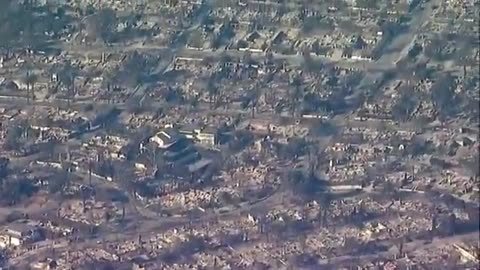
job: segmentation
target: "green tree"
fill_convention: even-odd
[[[431,94],[431,98],[433,102],[435,109],[439,114],[439,119],[445,119],[453,113],[455,112],[455,106],[451,105],[455,103],[455,94],[454,90],[456,86],[456,82],[454,77],[448,73],[440,76],[434,83],[431,88],[432,89]]]
[[[399,92],[400,92],[400,98],[396,102],[392,108],[392,115],[395,120],[400,121],[407,121],[410,117],[417,105],[418,101],[416,97],[412,87],[407,86],[401,88]]]
[[[83,19],[83,23],[88,37],[94,41],[100,38],[105,42],[110,42],[114,37],[115,29],[117,25],[117,19],[116,12],[111,9],[102,9],[96,13],[88,16]]]
[[[377,9],[378,7],[378,0],[359,0],[355,3],[357,3],[357,7],[367,9]]]
[[[470,172],[472,176],[477,177],[480,175],[480,160],[479,155],[477,152],[472,158],[468,159],[464,159],[460,161],[460,165],[461,164]]]
[[[63,192],[66,186],[68,176],[66,171],[62,171],[50,177],[48,183],[48,191],[52,194],[58,193],[59,192]]]
[[[9,49],[13,47],[18,43],[19,39],[19,34],[23,28],[24,24],[21,19],[22,19],[21,8],[16,1],[10,0],[0,0],[0,47]]]
[[[2,185],[4,180],[6,179],[9,174],[10,170],[9,165],[10,161],[8,158],[2,157],[0,159],[0,186]]]
[[[5,137],[3,146],[5,150],[10,151],[14,150],[18,150],[21,145],[21,141],[20,140],[22,135],[28,126],[29,125],[25,122],[16,122],[11,125],[8,129],[6,137]]]
[[[20,178],[22,179],[18,179],[12,180],[5,184],[4,186],[8,186],[8,188],[3,188],[2,195],[3,199],[7,201],[11,204],[15,204],[19,202],[22,198],[31,196],[38,191],[38,188],[34,186],[30,179]]]

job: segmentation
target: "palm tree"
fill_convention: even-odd
[[[106,88],[107,91],[110,91],[110,89],[112,86],[112,82],[114,81],[115,75],[116,70],[108,69],[102,75],[102,87]]]
[[[209,97],[210,107],[211,108],[216,107],[217,100],[219,93],[219,88],[216,84],[215,86],[215,79],[213,74],[208,80],[207,85],[207,89]]]
[[[125,206],[126,202],[122,201],[121,203],[122,207],[122,216],[121,220],[123,221],[125,219],[126,209],[125,211]]]
[[[277,99],[276,97],[273,89],[269,89],[263,92],[264,97],[265,103],[269,105],[271,110],[274,110],[276,105]]]
[[[89,184],[90,188],[92,185],[92,178],[93,162],[90,160],[89,159],[88,166],[88,170]]]
[[[294,84],[293,87],[290,97],[291,109],[292,117],[295,117],[297,106],[300,100],[303,96],[303,91],[299,84]]]
[[[67,99],[67,103],[68,107],[70,106],[71,98],[71,90],[73,82],[73,78],[69,75],[66,75],[66,76],[62,78],[62,83],[67,89],[67,93],[66,95]]]
[[[332,194],[328,193],[324,193],[320,200],[320,206],[318,218],[321,227],[327,226],[328,218],[331,209],[333,198],[332,199]]]
[[[303,82],[301,77],[298,73],[289,78],[290,90],[290,94],[289,98],[291,102],[292,108],[292,115],[294,115],[296,107],[295,108],[297,101],[301,98],[302,92],[301,86]]]
[[[309,173],[309,177],[314,177],[315,171],[317,170],[318,166],[318,159],[316,155],[320,154],[319,153],[319,148],[317,144],[310,144],[308,148],[308,159],[309,167],[308,165]]]
[[[25,82],[27,86],[27,103],[30,104],[30,97],[33,96],[34,96],[34,88],[38,78],[36,74],[29,71],[27,71],[25,78]]]
[[[75,91],[75,86],[74,82],[78,72],[77,71],[76,67],[72,66],[71,63],[67,62],[62,68],[61,72],[60,73],[60,80],[63,85],[67,88],[67,103],[69,107],[71,102],[74,97]]]
[[[255,118],[255,111],[258,104],[259,96],[259,89],[257,88],[255,88],[252,94],[250,103],[251,111],[252,118]]]

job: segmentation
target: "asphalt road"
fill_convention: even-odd
[[[360,65],[370,71],[370,74],[363,80],[362,85],[369,83],[383,74],[382,71],[394,68],[397,60],[403,56],[417,33],[428,19],[431,17],[433,3],[440,0],[433,0],[425,5],[425,9],[415,16],[411,22],[412,27],[410,31],[395,38],[386,50],[391,52],[384,55],[374,63],[353,63],[341,62],[347,65]],[[189,222],[188,218],[180,217],[159,218],[151,221],[151,213],[148,213],[135,229],[126,231],[121,230],[115,231],[105,231],[101,237],[105,241],[114,241],[132,239],[136,238],[140,234],[144,234],[163,230],[170,227],[184,225]],[[133,45],[125,47],[114,47],[93,49],[94,51],[99,50],[103,52],[123,52],[131,50],[164,50],[168,51],[173,60],[175,55],[179,55],[202,58],[209,57],[217,57],[220,52],[198,51],[185,49],[182,41],[186,40],[189,34],[200,25],[199,23],[205,14],[201,14],[190,28],[181,33],[178,38],[179,42],[167,47],[157,47]],[[465,236],[457,236],[435,240],[432,244],[426,244],[418,241],[407,244],[406,250],[424,248],[436,244],[445,243],[461,239],[464,237],[471,237],[474,235],[467,235]],[[299,55],[274,55],[275,58],[284,59],[295,65],[301,65],[303,62],[303,57]],[[75,245],[75,249],[80,249],[97,246],[97,240],[88,240]],[[237,215],[243,211],[247,211],[252,208],[260,205],[246,205],[245,207],[223,214],[224,216],[233,215]],[[155,72],[161,75],[168,66],[164,64],[172,61],[167,60],[159,66]],[[39,251],[34,254],[27,253],[23,256],[17,258],[11,262],[19,262],[31,256],[35,256]],[[347,257],[337,257],[321,263],[332,263],[332,261],[339,261],[351,259]],[[52,102],[44,101],[37,101],[33,104],[48,106],[53,106]],[[259,203],[266,205],[275,201],[277,197],[274,196]],[[205,215],[201,220],[206,220],[218,217],[216,214]],[[242,56],[243,52],[233,51],[226,52],[234,56]],[[148,86],[137,93],[144,96],[148,88]],[[68,246],[58,247],[58,251],[66,250]],[[261,57],[261,54],[251,54],[255,57]],[[78,52],[85,51],[81,47]],[[382,254],[375,254],[376,257]],[[329,59],[323,59],[325,62]]]
[[[384,54],[379,59],[372,63],[368,64],[370,66],[375,65],[379,70],[383,70],[383,72],[371,72],[365,76],[360,85],[360,87],[367,87],[373,83],[376,80],[380,79],[383,75],[385,71],[391,70],[396,68],[395,63],[407,55],[411,45],[415,39],[417,34],[422,32],[425,25],[433,16],[433,6],[438,5],[441,0],[430,0],[424,4],[423,10],[418,8],[412,12],[412,18],[410,22],[410,27],[409,31],[396,36],[387,47]]]
[[[439,237],[435,238],[430,242],[423,240],[417,240],[410,242],[405,243],[403,247],[403,252],[407,253],[416,252],[432,248],[436,248],[441,246],[450,245],[472,239],[478,239],[478,232],[456,235],[448,237]],[[380,252],[373,254],[364,255],[358,256],[340,256],[332,258],[319,260],[319,266],[331,266],[333,265],[338,266],[346,262],[371,261],[380,258],[388,258],[395,254],[390,250],[388,251]]]

